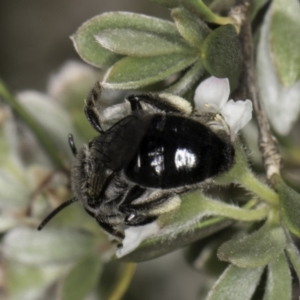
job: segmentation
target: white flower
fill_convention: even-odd
[[[234,141],[239,130],[243,128],[252,118],[252,102],[248,99],[244,101],[240,100],[238,101],[228,100],[230,92],[229,84],[229,80],[226,78],[219,78],[212,76],[205,80],[200,83],[195,92],[194,100],[196,108],[201,112],[206,113],[213,113],[222,115],[223,118],[229,127],[230,130],[231,140]]]
[[[135,250],[144,240],[151,236],[156,234],[159,230],[159,227],[156,222],[154,222],[143,226],[131,227],[125,229],[125,237],[123,241],[122,242],[122,247],[117,250],[116,254],[118,258],[119,258],[128,254]]]

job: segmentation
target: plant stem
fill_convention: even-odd
[[[188,6],[189,6],[190,9],[200,16],[201,19],[210,23],[214,23],[220,25],[232,24],[235,25],[235,24],[234,20],[230,17],[223,17],[216,14],[212,12],[210,8],[204,4],[202,0],[190,0],[183,3]]]
[[[269,211],[269,207],[265,205],[256,209],[246,209],[231,205],[222,202],[207,198],[203,198],[205,199],[201,199],[202,204],[207,212],[212,214],[240,221],[245,221],[247,222],[263,220],[267,217]],[[257,204],[257,200],[253,199]]]
[[[122,273],[113,290],[111,294],[107,299],[110,300],[121,300],[127,290],[135,272],[136,268],[136,264],[134,263],[126,263],[123,270],[122,269]]]
[[[64,163],[59,155],[59,151],[54,145],[49,138],[45,133],[40,125],[24,108],[9,91],[3,81],[0,78],[0,97],[2,97],[4,101],[6,101],[13,110],[19,115],[32,131],[52,161],[58,168],[64,169]]]
[[[236,181],[247,189],[252,192],[258,196],[266,202],[272,205],[278,205],[279,201],[279,197],[278,196],[275,192],[266,185],[261,182],[249,171],[248,172],[244,172]]]
[[[243,66],[240,78],[240,86],[239,95],[243,98],[248,98],[252,100],[257,121],[259,130],[259,145],[262,155],[267,174],[267,178],[270,180],[275,174],[280,175],[280,166],[281,158],[276,140],[271,132],[269,123],[264,110],[263,110],[259,100],[258,93],[255,71],[253,53],[253,44],[250,17],[250,8],[251,0],[239,0],[240,10],[240,19],[243,20],[240,35],[242,55],[243,55]]]

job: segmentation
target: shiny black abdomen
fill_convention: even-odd
[[[206,179],[219,174],[227,170],[233,165],[234,157],[234,149],[230,142],[222,139],[208,128],[204,125],[192,119],[176,115],[171,115],[155,114],[152,118],[135,154],[125,169],[125,173],[129,180],[145,187],[166,189],[179,187],[198,183]]]

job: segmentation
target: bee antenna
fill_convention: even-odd
[[[69,145],[74,156],[74,158],[77,154],[77,149],[75,144],[74,139],[72,134],[70,134],[69,133],[68,138]]]
[[[63,209],[73,203],[77,201],[78,201],[75,197],[65,202],[60,205],[49,214],[41,223],[38,227],[37,229],[40,231],[53,217]]]

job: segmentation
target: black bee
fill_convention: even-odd
[[[129,108],[129,113],[104,131],[99,110],[96,106],[97,100],[101,92],[101,85],[96,83],[86,100],[84,110],[86,116],[92,127],[100,134],[77,152],[72,136],[69,136],[69,143],[75,157],[71,171],[71,181],[74,198],[64,203],[49,215],[38,228],[40,229],[61,209],[76,201],[81,202],[86,210],[107,233],[120,240],[124,237],[122,229],[123,225],[132,226],[139,226],[152,222],[160,215],[174,209],[180,205],[179,198],[175,196],[198,188],[205,181],[230,169],[234,163],[234,149],[230,141],[229,137],[215,119],[215,115],[202,115],[193,110],[189,103],[180,97],[169,94],[145,94],[128,96],[125,100],[124,107]]]

